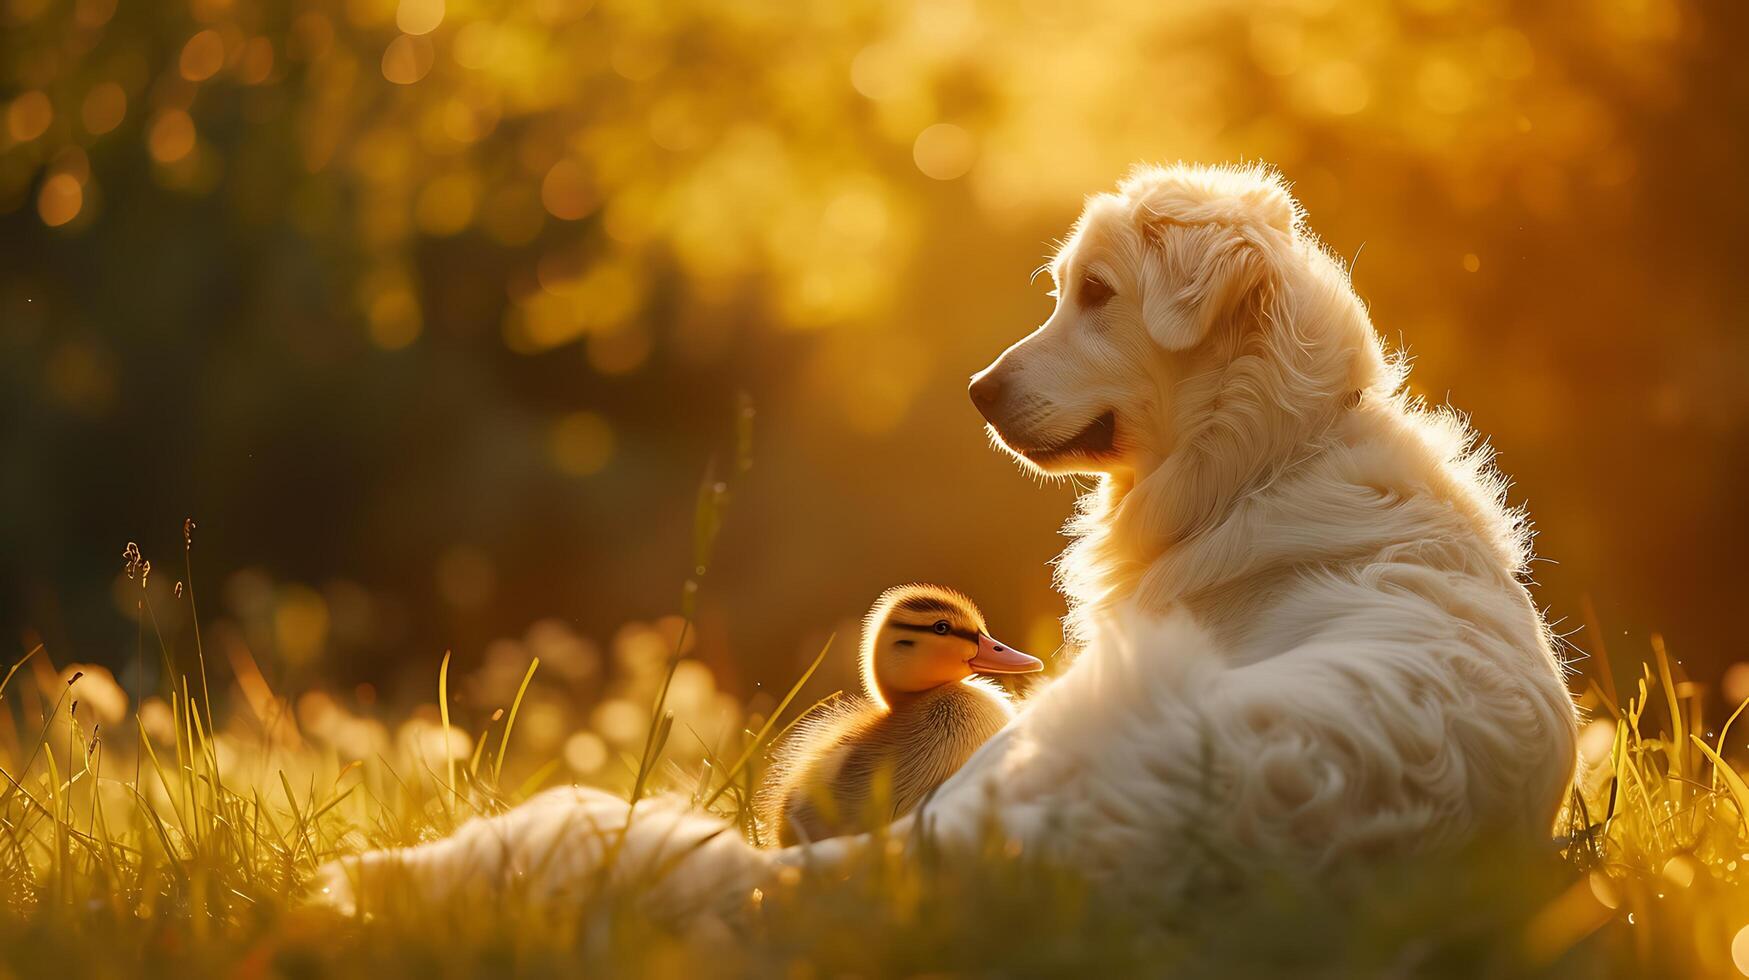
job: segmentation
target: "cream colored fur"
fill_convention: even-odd
[[[1069,527],[1075,538],[1057,568],[1081,655],[914,816],[948,848],[976,840],[991,815],[1020,843],[1073,863],[1111,891],[1167,896],[1205,873],[1214,848],[1316,869],[1364,855],[1456,844],[1486,830],[1545,837],[1574,768],[1574,712],[1546,627],[1522,583],[1528,540],[1522,517],[1503,505],[1503,483],[1459,415],[1425,408],[1403,393],[1405,366],[1387,356],[1341,264],[1321,248],[1277,175],[1262,168],[1141,168],[1112,193],[1094,197],[1052,267],[1061,293],[1054,316],[989,368],[1003,394],[986,411],[1000,440],[1046,473],[1097,475]],[[587,830],[625,824],[625,804],[599,792],[562,788],[424,848],[371,854],[327,869],[328,900],[344,905],[392,866],[417,876],[429,894],[497,887],[518,874],[550,891],[586,888],[602,852]],[[640,805],[616,872],[673,859],[654,902],[678,912],[728,906],[780,865],[834,860],[860,845],[853,837],[776,851],[756,851],[713,820],[660,801]],[[1059,459],[1049,453],[1106,410],[1116,413],[1111,450]],[[1082,301],[1101,285],[1112,295],[1098,306]]]

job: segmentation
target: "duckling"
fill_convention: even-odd
[[[1012,674],[1041,670],[1043,662],[991,638],[979,608],[964,594],[936,585],[910,584],[883,592],[865,619],[859,661],[864,694],[821,710],[815,718],[805,720],[780,752],[761,809],[783,845],[864,831],[909,813],[1013,717],[1014,704],[1000,686],[973,675]],[[869,813],[879,780],[889,813]]]

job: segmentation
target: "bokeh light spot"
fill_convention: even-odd
[[[548,441],[548,451],[553,463],[559,470],[574,476],[590,476],[603,470],[613,457],[615,446],[613,430],[607,421],[598,414],[586,410],[564,415],[553,424]]]
[[[898,92],[904,78],[904,74],[894,55],[894,49],[884,44],[872,44],[861,49],[853,58],[850,68],[851,85],[860,94],[872,100],[882,100],[894,97]]]
[[[587,775],[595,772],[608,762],[608,748],[604,740],[597,734],[587,731],[580,731],[570,736],[564,744],[563,755],[566,763],[576,774]]]
[[[53,121],[54,113],[52,104],[44,91],[32,90],[19,95],[7,107],[7,129],[13,140],[20,142],[30,142],[43,134]]]
[[[461,98],[454,98],[445,103],[439,112],[442,129],[445,135],[459,143],[473,143],[489,135],[498,123],[498,113],[494,107],[477,105]]]
[[[927,176],[937,180],[952,180],[962,176],[970,170],[975,154],[975,144],[970,134],[959,126],[949,123],[938,123],[924,129],[917,137],[913,146],[913,156],[918,169]]]
[[[1687,888],[1693,884],[1696,872],[1696,863],[1686,855],[1677,854],[1666,861],[1661,872],[1662,877],[1671,884],[1679,888]]]
[[[1746,925],[1735,934],[1731,944],[1731,951],[1732,961],[1739,973],[1745,976],[1749,976],[1749,925]]]
[[[607,739],[622,746],[632,745],[642,738],[649,716],[645,709],[630,701],[618,697],[605,700],[599,704],[591,714],[591,727],[602,734]]]
[[[578,220],[592,213],[599,203],[593,184],[581,166],[572,160],[566,159],[553,164],[544,177],[541,186],[541,200],[548,212],[561,220]]]
[[[522,707],[516,721],[516,736],[530,752],[549,754],[563,742],[569,729],[566,708],[561,704],[546,698],[530,698]]]
[[[392,40],[385,50],[382,60],[381,70],[385,79],[395,84],[410,85],[419,82],[430,72],[434,61],[434,54],[431,42],[425,37],[404,34]]]
[[[398,350],[409,346],[422,332],[422,320],[418,303],[409,289],[396,287],[383,290],[371,301],[369,309],[369,336],[374,344],[383,350]]]
[[[651,109],[648,118],[647,129],[653,142],[664,149],[678,153],[690,152],[697,149],[705,143],[708,133],[701,121],[692,100],[684,96],[671,96],[662,100]]]
[[[76,663],[64,667],[59,676],[64,685],[70,683],[73,695],[104,727],[118,726],[126,717],[130,699],[108,668],[97,664]]]
[[[47,226],[56,227],[72,221],[79,213],[83,205],[83,189],[76,177],[66,173],[57,173],[44,182],[39,192],[37,204],[40,218]]]
[[[1721,682],[1720,689],[1728,705],[1733,708],[1749,700],[1749,662],[1740,661],[1730,665],[1724,672]]]
[[[1603,717],[1594,719],[1582,727],[1578,746],[1579,754],[1585,765],[1592,766],[1598,765],[1608,760],[1613,752],[1616,736],[1616,723],[1612,718]]]
[[[189,81],[198,82],[207,80],[223,68],[226,56],[224,40],[217,30],[207,29],[197,33],[184,44],[179,61],[179,71],[183,78]]]
[[[245,45],[239,68],[239,79],[247,85],[259,85],[267,82],[272,75],[275,60],[274,45],[268,37],[257,37],[252,39]]]
[[[116,82],[103,82],[93,87],[87,94],[81,108],[81,121],[87,131],[94,135],[102,135],[113,131],[125,118],[127,103],[126,91]]]
[[[193,151],[196,141],[196,132],[194,124],[188,113],[180,109],[171,109],[154,118],[148,133],[148,148],[153,159],[162,164],[174,163],[186,157]]]
[[[117,0],[76,0],[74,7],[74,19],[82,27],[89,29],[100,28],[110,21],[116,10]]]
[[[649,332],[637,323],[628,323],[608,332],[591,334],[586,341],[586,357],[591,368],[603,375],[619,375],[631,373],[641,367],[648,358],[653,345]]]
[[[396,15],[396,26],[407,35],[425,35],[436,29],[443,21],[445,14],[445,0],[400,0]]]
[[[1461,264],[1465,271],[1472,273],[1478,272],[1481,266],[1480,257],[1474,253],[1466,253],[1461,260]]]

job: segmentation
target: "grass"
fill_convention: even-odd
[[[127,570],[139,588],[138,676],[156,659],[159,696],[134,704],[101,668],[55,667],[40,647],[9,667],[0,694],[0,976],[716,975],[869,976],[959,973],[986,975],[1728,976],[1749,965],[1749,784],[1727,761],[1736,714],[1715,729],[1704,723],[1705,688],[1684,678],[1659,640],[1621,694],[1606,650],[1575,681],[1589,717],[1581,740],[1587,759],[1552,846],[1528,853],[1483,840],[1465,853],[1408,859],[1311,880],[1276,867],[1241,868],[1218,888],[1166,907],[1098,895],[1072,872],[1018,852],[993,832],[982,854],[903,857],[897,847],[874,847],[848,876],[793,873],[751,894],[730,922],[685,927],[648,916],[638,903],[639,882],[560,906],[538,906],[512,893],[388,907],[366,922],[302,903],[307,882],[321,862],[365,847],[408,844],[444,834],[473,815],[498,812],[570,775],[629,795],[682,794],[753,835],[752,803],[765,750],[797,713],[796,694],[827,650],[782,700],[755,711],[732,703],[688,652],[692,598],[705,574],[728,488],[709,476],[700,495],[696,567],[676,619],[624,629],[612,648],[613,671],[585,706],[568,685],[588,672],[577,641],[531,631],[526,662],[501,656],[464,676],[448,654],[437,668],[437,702],[384,716],[319,689],[296,697],[273,689],[243,642],[224,640],[232,684],[209,666],[194,607],[191,525],[185,527],[184,634],[165,635],[147,561],[130,545]]]
[[[1718,758],[1728,732],[1700,729],[1698,687],[1679,679],[1660,647],[1621,706],[1589,683],[1585,697],[1598,705],[1586,742],[1608,746],[1585,774],[1563,826],[1564,848],[1526,855],[1484,841],[1467,854],[1406,861],[1313,882],[1273,869],[1249,869],[1232,888],[1171,909],[1103,901],[1071,873],[1010,852],[997,836],[983,855],[902,860],[895,849],[876,849],[847,880],[793,875],[752,896],[727,932],[686,931],[643,914],[633,888],[557,909],[537,907],[514,894],[460,900],[434,909],[405,904],[364,923],[300,904],[303,885],[321,861],[369,845],[409,843],[444,833],[470,815],[494,812],[539,789],[554,767],[515,749],[515,719],[539,676],[532,661],[496,726],[464,739],[455,722],[410,726],[465,749],[436,764],[415,738],[370,759],[350,760],[312,734],[298,745],[238,722],[220,727],[192,681],[173,691],[170,727],[135,716],[136,758],[122,733],[111,746],[74,705],[92,674],[64,684],[39,650],[11,670],[0,696],[14,703],[32,682],[39,715],[7,755],[0,801],[0,963],[15,976],[220,973],[246,975],[492,974],[679,975],[908,975],[932,971],[1053,975],[1142,972],[1194,976],[1247,976],[1331,963],[1330,975],[1701,975],[1730,973],[1732,940],[1749,922],[1741,776]],[[620,789],[685,794],[744,824],[760,735],[770,738],[781,716],[746,720],[732,763],[701,749],[686,766],[657,761],[676,713],[660,701],[641,767],[606,767],[599,781]],[[51,703],[41,680],[63,686]]]

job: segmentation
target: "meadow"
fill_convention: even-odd
[[[1739,500],[1749,427],[1741,240],[1749,199],[1714,177],[1749,171],[1745,106],[1749,5],[1686,0],[1597,0],[1574,9],[1429,0],[1139,2],[482,0],[0,0],[0,558],[0,976],[626,975],[1749,976],[1749,721],[1729,713],[1749,691],[1739,638],[1749,514]],[[306,901],[322,863],[366,848],[417,843],[566,782],[691,800],[749,834],[766,751],[813,703],[848,681],[854,625],[826,633],[885,587],[915,577],[972,588],[1004,638],[1043,652],[1061,635],[1047,569],[1071,488],[1035,489],[989,448],[964,382],[1049,309],[1036,269],[1083,201],[1139,162],[1178,159],[1278,165],[1392,345],[1416,357],[1415,393],[1474,414],[1539,528],[1536,600],[1557,614],[1587,610],[1570,655],[1585,764],[1547,847],[1526,855],[1491,842],[1315,880],[1232,856],[1195,899],[1154,905],[1103,895],[994,832],[976,857],[876,846],[849,877],[774,880],[728,922],[676,923],[646,913],[637,886],[540,909],[510,893],[349,918]],[[739,390],[759,396],[761,465],[749,471],[746,402],[738,451],[691,497],[695,467]]]
[[[835,643],[831,641],[783,698],[749,706],[719,690],[710,669],[691,657],[692,611],[722,519],[726,484],[707,477],[697,505],[695,568],[676,616],[623,626],[603,651],[556,619],[536,623],[520,641],[497,645],[466,676],[437,660],[430,702],[396,708],[367,704],[368,692],[275,688],[238,634],[200,630],[191,521],[183,527],[184,560],[156,570],[132,543],[122,557],[141,617],[134,678],[154,674],[160,691],[136,703],[104,667],[58,663],[40,646],[9,667],[0,683],[0,870],[0,967],[14,976],[726,975],[847,976],[983,975],[1678,976],[1749,974],[1749,785],[1726,757],[1737,713],[1715,728],[1702,717],[1706,694],[1656,640],[1638,675],[1618,680],[1607,656],[1579,659],[1572,680],[1584,712],[1578,780],[1549,847],[1528,852],[1481,840],[1462,853],[1400,859],[1314,876],[1221,853],[1192,900],[1151,903],[1101,894],[1074,872],[1010,844],[996,827],[976,856],[876,841],[847,873],[788,873],[753,891],[728,919],[670,919],[641,900],[663,869],[543,905],[515,892],[472,889],[440,903],[394,892],[367,915],[345,915],[308,901],[319,865],[363,848],[418,843],[570,780],[639,797],[681,795],[759,839],[752,803],[766,752],[807,708],[796,696]],[[157,608],[152,581],[169,573],[176,610]],[[173,611],[186,630],[160,629]]]

